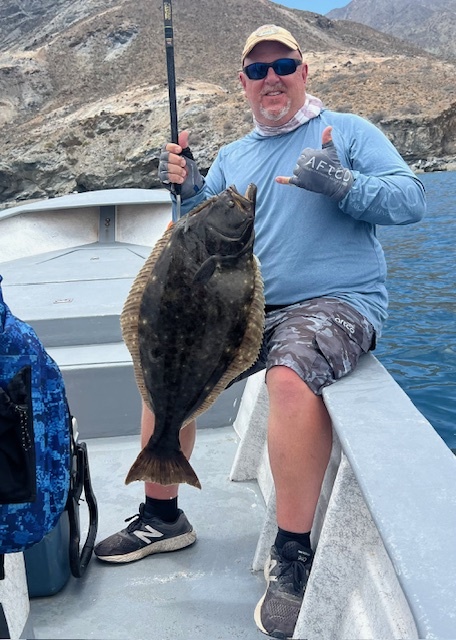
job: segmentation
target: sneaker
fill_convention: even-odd
[[[98,543],[94,549],[95,555],[101,560],[114,563],[125,563],[135,561],[151,554],[178,550],[193,544],[196,539],[196,533],[183,512],[179,509],[179,515],[176,521],[172,523],[165,522],[158,517],[144,518],[144,511],[145,505],[141,503],[138,514],[125,520],[126,522],[131,521],[128,527]]]
[[[257,605],[254,615],[255,621],[259,629],[264,633],[275,638],[287,639],[292,637],[303,599],[313,559],[313,552],[293,540],[285,544],[280,554],[274,545],[271,549],[271,553],[265,567],[265,575],[268,585],[265,593]]]

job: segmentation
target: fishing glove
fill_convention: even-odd
[[[325,195],[338,202],[344,198],[353,185],[354,177],[351,171],[341,165],[334,143],[332,140],[323,144],[321,150],[305,148],[299,157],[291,179],[290,183],[302,188]]]
[[[182,154],[186,159],[187,176],[185,180],[181,185],[181,196],[182,200],[190,198],[198,193],[204,185],[204,178],[200,173],[189,146],[182,150]],[[159,159],[158,176],[163,186],[169,190],[172,190],[172,183],[169,182],[168,175],[168,165],[169,153],[163,146]]]

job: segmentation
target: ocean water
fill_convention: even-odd
[[[456,451],[456,172],[438,172],[419,175],[426,189],[428,208],[427,215],[423,221],[412,225],[388,227],[378,227],[378,235],[384,250],[388,266],[389,316],[382,336],[374,353],[449,447]]]

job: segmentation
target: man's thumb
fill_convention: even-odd
[[[322,134],[322,145],[323,147],[330,144],[332,141],[332,128],[333,127],[329,126],[324,129],[324,130]]]
[[[188,147],[189,133],[189,131],[185,130],[179,134],[178,139],[178,143],[181,148],[184,149]]]

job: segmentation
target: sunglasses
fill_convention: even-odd
[[[296,70],[298,66],[302,65],[302,61],[288,58],[282,58],[271,63],[259,62],[253,63],[243,68],[243,71],[250,80],[257,80],[264,79],[267,75],[269,68],[272,67],[275,73],[280,76],[292,75]]]

